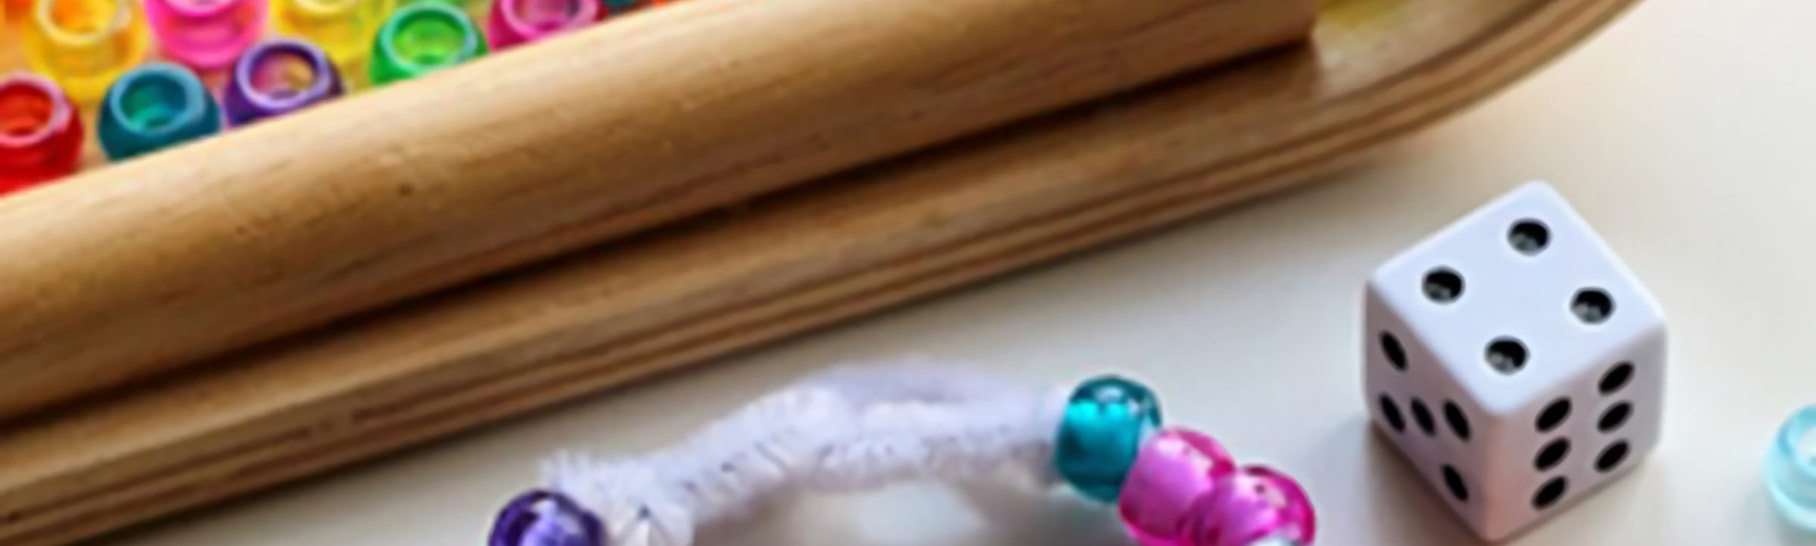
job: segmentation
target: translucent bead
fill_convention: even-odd
[[[1315,537],[1315,515],[1309,499],[1302,487],[1287,475],[1263,466],[1238,467],[1224,448],[1208,436],[1190,430],[1172,429],[1162,433],[1143,447],[1129,475],[1118,503],[1119,513],[1127,530],[1141,546],[1297,546],[1310,545]]]
[[[219,106],[195,74],[183,66],[167,63],[153,63],[139,67],[121,77],[109,90],[98,116],[97,133],[103,149],[111,160],[123,160],[214,134],[220,131],[222,122]]]
[[[499,514],[488,541],[488,546],[604,546],[606,537],[601,520],[565,495],[537,490],[521,495],[508,504]]]
[[[1060,475],[1084,496],[1105,502],[1114,502],[1143,444],[1161,425],[1161,411],[1155,394],[1144,385],[1119,377],[1099,377],[1082,383],[1070,396],[1056,440],[1055,464]]]
[[[339,68],[343,74],[362,74],[368,69],[367,64],[374,40],[395,3],[390,0],[271,0],[272,25],[277,33],[303,39],[320,47]]]
[[[485,54],[488,49],[480,33],[466,13],[450,4],[437,1],[425,1],[407,5],[397,10],[381,29],[375,42],[371,72],[372,84],[379,85],[419,77],[426,74],[452,67]]]
[[[24,47],[28,62],[34,70],[51,78],[78,104],[92,104],[101,99],[112,82],[144,59],[149,45],[147,26],[136,0],[36,0],[24,32]]]
[[[1790,523],[1807,531],[1816,532],[1816,406],[1808,406],[1798,410],[1783,423],[1769,450],[1764,469],[1764,479],[1778,512]]]
[[[1190,515],[1199,499],[1212,491],[1219,480],[1236,472],[1235,462],[1223,446],[1207,435],[1186,429],[1174,428],[1163,431],[1142,445],[1124,483],[1118,501],[1118,512],[1126,528],[1139,543],[1145,546],[1189,546],[1185,533]]]
[[[1249,546],[1263,544],[1309,545],[1313,543],[1316,529],[1315,514],[1308,496],[1300,485],[1290,477],[1267,467],[1247,466],[1232,474],[1216,479],[1211,491],[1194,502],[1183,523],[1183,542],[1192,546]]]
[[[336,69],[322,50],[304,41],[284,39],[264,42],[251,49],[236,62],[223,92],[223,108],[229,123],[239,126],[264,118],[290,113],[343,94],[343,85]]]
[[[227,67],[260,38],[265,29],[267,0],[144,0],[146,15],[161,51],[168,58],[201,71],[212,71]]]
[[[623,15],[642,7],[646,2],[646,0],[600,0],[604,6],[605,17],[613,17]]]
[[[77,170],[85,137],[79,111],[54,83],[44,78],[24,73],[15,73],[0,79],[0,193],[9,192],[70,174]]]
[[[587,26],[599,20],[606,9],[598,0],[495,0],[488,21],[487,36],[493,49],[502,50],[519,44],[538,40]]]

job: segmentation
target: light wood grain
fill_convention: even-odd
[[[1509,84],[1588,35],[1630,3],[1625,0],[1408,0],[1327,4],[1313,48],[1250,62],[940,148],[753,203],[747,211],[698,221],[577,255],[245,355],[183,380],[13,430],[0,440],[0,544],[53,546],[325,470],[896,304],[1308,181]]]
[[[869,161],[1305,37],[1315,12],[1312,0],[950,0],[933,3],[892,0],[699,0],[676,4],[218,137],[110,167],[0,201],[0,254],[17,257],[0,268],[0,418],[144,377],[373,306],[428,292]]]

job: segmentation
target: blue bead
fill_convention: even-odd
[[[1055,464],[1060,475],[1084,496],[1104,502],[1114,502],[1143,442],[1159,430],[1162,419],[1158,400],[1150,389],[1136,382],[1115,376],[1105,376],[1089,380],[1077,387],[1069,399],[1057,437],[1055,448]]]
[[[223,125],[220,108],[201,80],[187,68],[167,63],[151,63],[133,69],[114,82],[108,91],[96,123],[99,142],[109,159],[120,161],[218,133]]]
[[[1806,531],[1816,532],[1816,406],[1808,406],[1794,413],[1781,427],[1771,446],[1764,470],[1766,483],[1778,512],[1790,523]]]

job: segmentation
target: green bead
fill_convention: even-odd
[[[1089,380],[1077,387],[1069,399],[1058,434],[1055,449],[1055,464],[1060,475],[1083,495],[1104,502],[1114,502],[1143,442],[1160,429],[1162,419],[1158,399],[1150,389],[1136,382],[1115,376],[1105,376]]]
[[[372,62],[369,75],[372,84],[376,86],[414,78],[433,72],[446,69],[485,55],[488,51],[483,35],[466,13],[453,2],[436,0],[410,3],[396,10],[380,29],[374,41]]]

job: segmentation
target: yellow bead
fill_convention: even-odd
[[[25,50],[28,62],[32,68],[56,81],[76,103],[89,104],[99,101],[114,80],[144,60],[149,44],[149,35],[146,21],[135,0],[34,0],[24,28]]]
[[[364,74],[373,40],[395,6],[394,0],[272,0],[271,8],[273,27],[277,33],[305,40],[321,48],[344,74]]]

